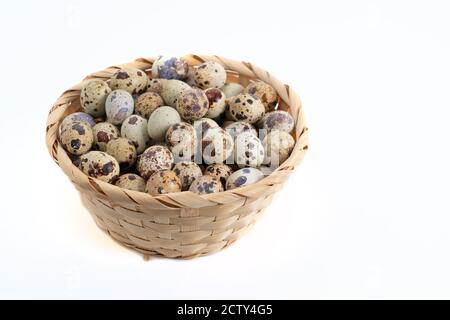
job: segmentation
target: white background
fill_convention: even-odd
[[[0,112],[1,181],[0,244],[0,298],[194,298],[450,298],[450,206],[449,202],[450,172],[450,3],[445,1],[150,1],[12,1],[0,8]],[[139,255],[117,245],[97,228],[88,213],[80,204],[77,192],[63,173],[51,160],[45,147],[45,124],[48,111],[59,94],[91,72],[139,57],[163,54],[181,55],[190,52],[220,55],[251,62],[271,72],[294,88],[302,97],[311,133],[310,152],[254,229],[231,247],[213,256],[187,261],[156,259],[145,263]]]

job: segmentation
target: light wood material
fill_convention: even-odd
[[[248,230],[271,202],[273,195],[279,191],[296,166],[301,162],[308,148],[308,134],[302,104],[299,97],[289,86],[284,84],[267,72],[247,62],[240,62],[216,56],[187,55],[186,59],[190,65],[195,65],[211,60],[219,62],[227,69],[228,81],[237,82],[245,85],[252,79],[260,79],[272,85],[281,97],[280,108],[291,113],[297,122],[293,134],[296,144],[290,157],[271,175],[252,185],[220,193],[205,195],[198,195],[188,191],[157,196],[151,196],[147,194],[123,189],[87,176],[74,166],[57,139],[59,124],[66,115],[80,110],[79,95],[84,81],[95,78],[108,80],[119,67],[136,67],[151,74],[151,66],[157,57],[141,58],[126,64],[114,66],[89,75],[80,83],[67,90],[60,96],[51,109],[48,118],[46,132],[46,143],[51,156],[69,178],[80,193],[82,202],[91,214],[98,226],[121,244],[143,253],[146,258],[153,255],[159,255],[172,258],[191,258],[216,252],[231,244]]]

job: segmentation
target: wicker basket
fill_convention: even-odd
[[[49,113],[46,131],[46,142],[50,155],[70,179],[80,193],[82,202],[91,214],[98,226],[121,244],[143,253],[146,259],[154,254],[172,258],[191,258],[216,252],[230,245],[249,229],[271,202],[273,195],[280,190],[283,184],[303,158],[308,148],[308,134],[300,98],[289,86],[284,84],[265,71],[249,63],[236,61],[216,56],[187,55],[186,59],[190,65],[196,65],[209,60],[217,61],[226,67],[229,82],[238,82],[245,86],[252,79],[260,79],[272,85],[277,91],[281,99],[278,107],[291,113],[296,121],[296,126],[293,135],[297,143],[290,157],[271,175],[252,185],[216,194],[200,195],[189,192],[182,192],[157,196],[151,196],[147,194],[123,189],[87,176],[74,165],[58,141],[58,128],[63,118],[69,114],[80,110],[79,96],[82,82],[64,92],[55,103]],[[137,59],[130,63],[111,67],[87,76],[84,81],[96,78],[107,80],[119,67],[135,67],[145,71],[150,75],[150,70],[156,57]]]

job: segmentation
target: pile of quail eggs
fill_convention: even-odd
[[[97,79],[88,81],[82,88],[80,95],[81,112],[71,113],[60,124],[59,139],[61,144],[68,153],[74,164],[88,176],[116,185],[122,188],[156,195],[189,190],[198,194],[206,194],[243,187],[261,180],[289,157],[295,143],[291,133],[294,128],[294,119],[287,111],[277,110],[279,99],[276,90],[268,84],[259,80],[251,81],[246,88],[237,83],[226,83],[227,73],[221,64],[211,61],[190,67],[183,58],[171,57],[159,57],[154,63],[149,76],[145,71],[131,68],[119,69],[107,82]]]

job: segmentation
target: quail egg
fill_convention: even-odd
[[[278,95],[275,89],[270,85],[260,80],[255,81],[251,81],[245,89],[244,92],[250,94],[261,101],[265,107],[265,111],[268,112],[274,109],[278,101]]]
[[[289,156],[293,149],[295,145],[295,141],[293,137],[288,133],[284,131],[278,130],[271,130],[266,136],[263,141],[263,145],[265,150],[265,163],[272,166],[277,166],[285,161]]]
[[[229,100],[229,110],[232,118],[236,121],[245,121],[251,124],[255,123],[263,117],[265,113],[265,108],[261,101],[248,94],[239,94]]]
[[[193,126],[189,124],[184,122],[180,122],[172,125],[167,129],[166,134],[166,142],[169,148],[174,156],[175,162],[184,161],[190,161],[194,160],[195,153],[196,149],[196,133]]]
[[[117,138],[119,139],[111,140],[107,145],[106,152],[117,160],[121,169],[123,170],[129,168],[135,164],[137,155],[136,148],[132,141],[125,138]]]
[[[146,119],[138,115],[131,115],[124,121],[121,127],[121,136],[128,139],[132,141],[136,147],[137,154],[141,154],[150,144],[150,138],[147,131],[148,123]]]
[[[226,183],[226,190],[231,190],[237,188],[246,186],[257,182],[264,178],[264,174],[259,170],[255,168],[244,168],[239,170],[238,170],[231,174]]]
[[[208,111],[209,104],[208,99],[206,95],[202,90],[193,88],[194,89],[187,90],[182,93],[177,101],[176,109],[180,114],[183,119],[190,120],[197,120],[202,118]]]
[[[154,92],[158,94],[161,94],[161,92],[163,89],[164,84],[169,80],[165,79],[162,79],[159,78],[155,79],[150,79],[148,84],[147,91],[148,92]]]
[[[186,61],[182,58],[174,57],[165,57],[161,56],[153,63],[152,68],[152,74],[153,78],[174,79],[181,80],[187,77],[188,70],[188,65]]]
[[[189,191],[193,192],[197,194],[207,194],[220,192],[224,191],[223,185],[222,184],[219,179],[209,175],[205,175],[198,178],[194,180],[189,189]]]
[[[145,118],[148,119],[152,112],[159,107],[164,105],[164,102],[160,95],[154,92],[145,92],[137,98],[135,105],[135,110],[136,114],[140,115]]]
[[[295,123],[293,118],[288,112],[280,110],[276,110],[278,111],[273,111],[266,114],[262,120],[262,124],[261,127],[268,132],[275,130],[280,130],[289,133],[294,129],[294,125]]]
[[[119,164],[115,158],[111,156],[104,152],[98,151],[91,151],[81,156],[81,170],[87,175],[105,182],[111,183],[119,176],[120,172]]]
[[[244,132],[248,132],[252,134],[257,137],[258,133],[254,126],[246,122],[242,121],[237,121],[239,122],[231,122],[227,124],[224,125],[224,130],[225,130],[234,138],[240,134]]]
[[[229,166],[225,164],[210,164],[205,170],[204,174],[212,176],[218,179],[222,184],[225,187],[226,182],[228,178],[232,173],[233,171],[230,166]]]
[[[259,167],[263,163],[264,159],[264,148],[261,142],[258,137],[249,132],[243,132],[236,137],[235,144],[235,153],[234,151],[235,158],[235,162],[240,168],[247,167]]]
[[[189,66],[187,74],[185,79],[184,80],[188,85],[193,86],[197,86],[197,85],[195,81],[194,73],[195,71],[195,67],[193,66]]]
[[[110,123],[106,122],[103,122],[96,124],[93,128],[94,145],[98,150],[102,151],[106,151],[106,148],[109,141],[116,139],[121,136],[118,128],[114,125]]]
[[[214,120],[207,118],[204,118],[194,121],[193,125],[196,133],[197,135],[200,139],[205,135],[208,130],[208,129],[213,128],[219,127],[219,126]]]
[[[205,117],[211,118],[215,118],[219,117],[222,113],[224,113],[226,106],[226,99],[224,94],[220,89],[214,88],[209,88],[204,91],[208,100],[209,103],[209,107]]]
[[[126,91],[131,94],[138,94],[146,91],[148,84],[148,77],[145,72],[136,68],[123,68],[125,69],[120,69],[111,77],[109,85],[112,90],[121,89]]]
[[[83,111],[88,114],[92,115],[94,117],[102,117],[105,113],[105,103],[108,95],[110,94],[111,90],[107,83],[101,80],[92,80],[84,84],[81,90],[80,97],[80,103]]]
[[[87,123],[92,127],[96,124],[94,118],[90,115],[86,113],[82,112],[75,112],[65,117],[60,126],[60,132],[62,132],[65,126],[74,122],[78,122],[83,121]]]
[[[217,62],[211,61],[207,61],[195,67],[194,74],[194,78],[197,86],[203,89],[212,88],[212,87],[219,88],[225,84],[227,76],[226,72],[223,66]]]
[[[73,122],[70,124],[65,126],[63,130],[60,135],[61,144],[68,152],[74,155],[81,155],[87,152],[91,149],[93,142],[93,132],[91,126],[87,123],[83,121],[78,122]]]
[[[163,141],[167,130],[171,125],[181,122],[180,114],[173,108],[168,106],[163,106],[158,108],[150,115],[147,128],[149,137],[156,141]]]
[[[131,94],[123,90],[119,89],[111,92],[106,99],[105,108],[108,122],[109,122],[115,125],[121,125],[125,119],[133,113],[134,109],[134,102],[133,98]]]
[[[153,173],[150,177],[147,182],[146,188],[146,192],[154,196],[181,191],[181,182],[173,170],[162,170]]]
[[[202,152],[203,158],[206,164],[222,163],[228,158],[232,155],[233,151],[234,145],[233,139],[230,134],[225,131],[219,127],[215,127],[208,130],[203,137],[202,142]]]
[[[174,80],[167,80],[162,83],[162,87],[160,93],[160,94],[164,101],[166,105],[173,107],[176,107],[176,104],[178,99],[182,93],[192,88],[189,85],[182,81],[176,80],[172,79]]]
[[[244,87],[241,84],[237,83],[228,83],[223,86],[219,89],[226,95],[224,96],[228,99],[241,93],[244,91]]]
[[[183,162],[176,163],[173,169],[173,170],[179,178],[182,184],[182,190],[184,191],[188,190],[193,181],[199,177],[202,176],[202,172],[200,168],[196,163],[192,162],[183,161]]]
[[[136,174],[131,173],[127,173],[120,176],[115,183],[115,185],[121,188],[140,192],[145,192],[146,182],[143,178]]]
[[[144,179],[148,179],[154,172],[162,170],[170,170],[174,162],[174,159],[172,154],[168,148],[159,145],[155,145],[150,147],[143,152],[139,159],[137,163],[137,169],[140,174]]]

